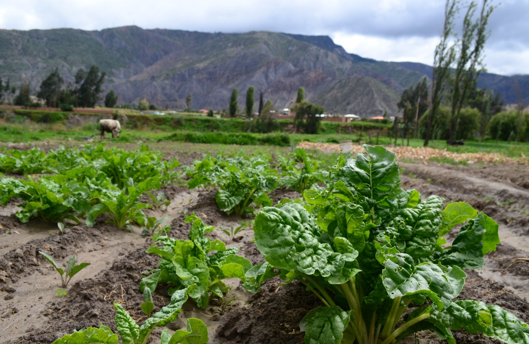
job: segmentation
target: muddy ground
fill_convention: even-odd
[[[94,228],[70,225],[62,236],[56,227],[34,221],[27,224],[20,224],[14,214],[16,206],[14,201],[0,210],[0,343],[50,343],[64,334],[89,326],[97,326],[102,323],[115,329],[113,302],[119,302],[139,323],[145,319],[140,307],[143,300],[139,287],[143,272],[157,267],[158,257],[144,253],[151,243],[138,229],[133,232],[120,231],[100,220]],[[460,297],[466,299],[477,299],[503,307],[529,323],[529,285],[525,282],[529,276],[529,172],[526,166],[502,165],[457,166],[419,163],[400,163],[404,189],[417,189],[425,197],[434,194],[444,197],[447,201],[465,201],[494,218],[499,224],[502,244],[486,258],[485,268],[478,272],[469,271],[466,285]],[[253,295],[247,292],[234,280],[228,282],[232,289],[224,300],[213,300],[206,310],[199,309],[189,301],[178,319],[167,327],[173,331],[185,326],[186,317],[200,317],[209,327],[210,343],[303,343],[303,336],[298,325],[303,316],[311,309],[317,306],[319,301],[298,282],[282,286],[277,278],[266,282],[258,293]],[[217,228],[232,228],[251,219],[228,216],[218,210],[212,190],[188,190],[182,187],[170,187],[163,190],[172,201],[168,209],[151,211],[151,215],[168,218],[172,237],[187,238],[190,224],[184,223],[185,215],[193,213],[218,229],[209,234],[226,242],[229,247],[240,247],[240,253],[255,264],[263,260],[254,243],[251,229],[244,231],[232,239]],[[76,275],[68,287],[66,296],[56,296],[61,281],[49,264],[37,253],[42,250],[52,255],[62,264],[68,257],[75,254],[80,262],[90,262],[90,266]],[[457,343],[498,343],[485,337],[460,331],[456,335]],[[407,339],[407,343],[441,343],[432,334],[424,332]],[[162,288],[153,295],[157,310],[169,302],[167,291]],[[272,199],[276,202],[283,198],[297,198],[299,194],[280,189],[274,192]],[[153,343],[157,342],[156,334],[161,332],[156,329]],[[191,163],[195,157],[188,157],[186,163]],[[455,233],[450,233],[448,239],[453,238]]]

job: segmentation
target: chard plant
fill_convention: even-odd
[[[148,276],[142,279],[141,286],[142,291],[147,288],[154,292],[159,283],[168,283],[171,287],[170,292],[195,285],[194,289],[188,295],[202,308],[206,308],[212,294],[222,299],[229,289],[222,280],[229,278],[238,278],[246,283],[246,274],[252,267],[251,262],[244,258],[235,254],[239,248],[229,248],[220,240],[211,241],[205,234],[214,230],[214,227],[205,225],[202,220],[194,215],[186,217],[186,222],[192,224],[188,240],[179,240],[163,236],[158,236],[152,246],[146,252],[156,254],[162,258],[157,269],[150,271]]]
[[[292,189],[301,193],[305,190],[311,188],[311,186],[318,182],[324,183],[328,176],[328,172],[320,169],[318,161],[310,158],[303,149],[296,148],[294,156],[296,158],[290,160],[302,163],[303,165],[301,169],[297,168],[297,164],[288,165],[283,162],[280,164],[287,169],[281,178],[280,185]]]
[[[165,211],[167,211],[167,207],[170,205],[171,201],[167,199],[167,198],[163,192],[159,192],[156,196],[151,192],[147,191],[147,194],[151,200],[154,208],[157,209],[162,209],[162,207],[165,207]]]
[[[144,344],[148,343],[152,332],[156,327],[162,327],[177,318],[182,309],[183,304],[187,301],[189,292],[195,287],[190,287],[174,292],[171,298],[170,304],[166,306],[149,318],[140,327],[135,321],[123,308],[120,304],[114,303],[116,314],[115,318],[117,330],[121,337],[122,344]],[[101,324],[99,328],[90,327],[64,336],[54,341],[52,344],[88,344],[92,343],[109,344],[119,344],[119,337],[108,327]],[[178,330],[171,336],[165,328],[161,335],[161,344],[205,344],[209,341],[206,325],[199,319],[191,318],[187,320],[187,330],[182,329]]]
[[[81,263],[77,266],[77,257],[73,256],[68,260],[67,265],[65,270],[59,267],[51,256],[43,252],[39,252],[55,269],[60,275],[62,284],[61,283],[62,288],[66,288],[71,279],[79,272],[86,267],[90,265],[90,263]]]
[[[133,178],[129,179],[128,187],[116,192],[107,192],[104,188],[99,195],[99,203],[95,204],[90,210],[87,215],[86,223],[88,227],[93,227],[96,218],[103,213],[108,213],[111,218],[110,222],[115,225],[120,229],[130,226],[132,222],[141,223],[147,223],[147,219],[142,209],[150,208],[151,204],[139,202],[141,195],[148,190],[158,188],[159,184],[159,177],[154,177],[145,180],[135,185]]]
[[[22,209],[16,212],[16,215],[22,223],[26,223],[32,218],[36,218],[42,221],[55,223],[64,222],[65,219],[69,219],[77,223],[81,222],[75,214],[86,212],[90,207],[89,198],[90,192],[85,186],[62,175],[54,175],[45,177],[35,180],[29,176],[25,179],[4,178],[0,180],[0,204],[5,207],[11,198],[17,197],[21,198],[23,202],[19,205]]]
[[[234,240],[238,233],[247,229],[250,228],[251,224],[251,222],[241,222],[239,226],[235,227],[231,226],[230,229],[227,229],[221,228],[221,231],[227,235],[230,239],[230,240]]]
[[[305,343],[362,344],[393,344],[416,331],[432,330],[449,343],[456,343],[451,331],[463,329],[470,333],[480,333],[507,343],[529,343],[529,327],[510,313],[497,306],[473,300],[457,300],[466,280],[465,269],[482,269],[485,254],[495,250],[499,243],[498,226],[492,219],[463,202],[448,204],[443,210],[443,199],[433,195],[423,200],[417,190],[401,190],[399,171],[395,161],[395,154],[381,147],[364,146],[368,155],[359,153],[356,160],[339,160],[327,189],[311,189],[304,192],[304,201],[284,202],[276,207],[264,207],[256,217],[254,229],[257,246],[269,264],[253,271],[254,281],[261,281],[272,274],[270,268],[280,269],[282,278],[288,282],[298,280],[317,296],[324,306],[311,310],[302,320],[300,327],[305,333]],[[463,225],[452,244],[447,246],[444,237],[455,225]]]
[[[196,162],[192,170],[187,171],[187,176],[192,178],[188,181],[189,188],[194,188],[199,186],[212,187],[217,187],[218,189],[215,199],[219,209],[229,214],[235,213],[240,216],[247,214],[253,214],[255,211],[255,207],[271,205],[272,202],[267,194],[277,187],[278,180],[277,171],[270,168],[267,160],[255,157],[251,158],[240,156],[233,158],[214,157],[208,156],[202,161]]]
[[[277,186],[277,171],[269,168],[265,164],[252,164],[242,168],[235,165],[228,166],[224,172],[219,178],[218,183],[219,189],[215,197],[218,208],[229,214],[234,213],[240,216],[247,214],[253,214],[255,211],[254,203],[256,207],[271,205],[272,203],[267,193],[274,190]]]

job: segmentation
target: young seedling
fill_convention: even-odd
[[[59,288],[56,292],[57,297],[61,298],[67,295],[67,291],[63,289],[61,289]]]
[[[152,193],[151,192],[147,192],[148,196],[151,198],[152,202],[154,208],[162,210],[162,206],[165,206],[165,210],[163,211],[167,211],[167,207],[169,206],[170,202],[167,198],[163,192],[159,192],[156,196]]]
[[[77,257],[73,256],[68,260],[67,264],[66,271],[58,267],[58,266],[52,257],[47,254],[43,252],[39,251],[40,254],[45,257],[60,275],[62,283],[62,288],[67,288],[68,283],[75,275],[91,263],[83,263],[76,265],[77,261]]]
[[[160,229],[162,229],[162,225],[166,220],[167,222],[168,218],[156,219],[156,217],[147,217],[146,220],[141,219],[138,224],[143,227],[142,234],[143,236],[147,236],[151,235]]]
[[[64,233],[64,223],[62,222],[58,222],[57,225],[60,231],[61,235],[65,234]]]
[[[151,291],[149,288],[145,288],[143,294],[144,298],[144,302],[141,304],[141,308],[145,315],[149,316],[152,312],[154,309],[154,305],[152,297]]]
[[[224,232],[231,240],[235,240],[234,239],[238,233],[250,227],[250,222],[241,222],[239,226],[234,228],[233,226],[228,229],[221,228],[222,232]]]

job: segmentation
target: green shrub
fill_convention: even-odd
[[[290,146],[290,137],[286,134],[270,134],[260,135],[245,133],[231,133],[229,134],[221,132],[208,132],[204,133],[188,132],[181,132],[170,135],[158,141],[171,141],[197,143],[216,144],[256,145],[261,145]]]
[[[67,111],[65,112],[73,111],[73,106],[70,104],[60,104],[59,106],[62,111]]]
[[[516,135],[518,124],[518,115],[516,111],[512,111],[506,112],[505,111],[497,114],[493,117],[489,123],[489,132],[492,139],[498,139],[502,140],[507,141],[511,135],[511,134]],[[522,121],[521,134],[521,140],[525,141],[529,141],[529,114],[525,114]]]
[[[466,108],[461,110],[461,111],[455,135],[455,140],[464,140],[471,139],[474,135],[474,133],[478,131],[479,127],[478,121],[480,114],[477,109]],[[449,125],[450,111],[448,107],[443,107],[438,110],[438,113],[434,116],[432,124],[432,139],[447,140],[449,137]],[[429,113],[429,111],[419,119],[419,131],[422,138],[426,137],[425,136]]]
[[[14,111],[16,115],[23,116],[30,119],[35,122],[40,123],[46,123],[50,124],[64,121],[68,119],[68,115],[60,112],[50,111],[41,111],[16,109]]]

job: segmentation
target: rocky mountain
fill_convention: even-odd
[[[298,87],[304,86],[308,100],[322,104],[328,112],[358,114],[364,116],[382,115],[386,110],[389,115],[396,115],[398,111],[396,104],[403,90],[431,73],[431,67],[421,64],[381,62],[348,53],[326,36],[308,36],[268,32],[252,32],[240,34],[207,33],[157,29],[145,30],[135,26],[129,26],[95,31],[64,29],[19,31],[15,30],[0,30],[0,75],[2,79],[10,78],[12,84],[20,85],[25,79],[35,92],[42,81],[56,66],[67,82],[73,82],[73,77],[80,68],[86,69],[95,64],[107,72],[106,91],[113,89],[119,96],[119,103],[138,103],[143,98],[159,107],[184,108],[186,95],[192,94],[192,109],[226,109],[233,87],[239,88],[239,103],[244,105],[246,89],[251,86],[263,91],[266,99],[272,100],[279,109],[293,104]],[[498,88],[509,100],[517,96],[508,88],[512,78],[490,74],[481,79],[491,89]],[[529,89],[529,76],[524,76],[518,82],[523,92]]]

